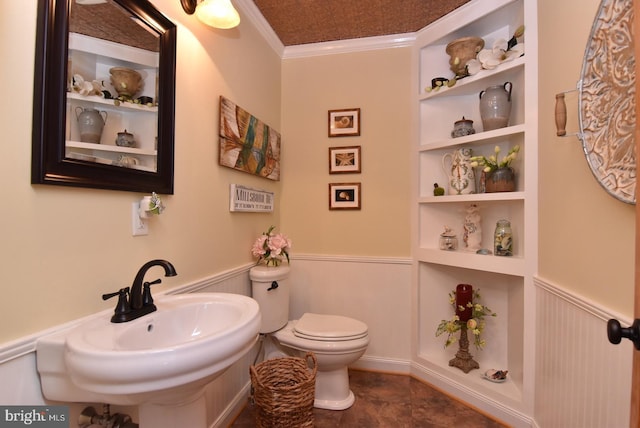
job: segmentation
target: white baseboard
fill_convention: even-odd
[[[410,375],[411,363],[409,360],[395,359],[371,356],[364,355],[364,356],[350,366],[350,368],[368,371],[375,371],[388,373]]]
[[[251,383],[249,381],[239,392],[209,428],[215,428],[230,427],[234,421],[242,411],[247,404],[247,401],[249,397],[251,387]]]

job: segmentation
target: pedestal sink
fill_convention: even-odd
[[[71,328],[39,339],[36,346],[38,370],[44,395],[48,399],[56,401],[102,403],[139,406],[140,427],[184,426],[197,427],[206,425],[206,414],[202,395],[204,387],[250,350],[257,340],[261,320],[258,303],[247,296],[225,293],[193,293],[189,294],[156,297],[155,302],[158,310],[135,320],[123,323],[110,323],[110,314],[97,317]]]

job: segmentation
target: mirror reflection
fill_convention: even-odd
[[[157,173],[158,91],[160,35],[152,28],[112,0],[73,0],[70,6],[67,75],[67,92],[65,158]]]
[[[174,172],[176,26],[147,0],[38,0],[38,21],[36,39],[31,183],[46,184],[139,192],[173,194]]]

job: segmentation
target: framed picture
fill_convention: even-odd
[[[280,156],[281,138],[280,133],[227,98],[220,96],[219,165],[276,181],[280,180]]]
[[[329,110],[328,125],[328,136],[331,137],[354,136],[360,136],[360,108],[353,108],[351,109]]]
[[[352,146],[348,147],[329,147],[329,174],[348,173],[361,173],[361,159],[360,161],[361,146]]]
[[[361,183],[329,183],[329,210],[361,210]]]

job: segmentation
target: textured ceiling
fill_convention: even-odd
[[[464,4],[470,0],[252,0],[277,35],[284,46],[302,45],[312,43],[353,39],[415,32]],[[74,3],[71,9],[71,26],[74,31],[105,39],[137,46],[146,49],[157,50],[158,46],[157,34],[155,37],[129,19],[129,14],[110,0],[105,4],[94,4],[82,5]],[[99,26],[91,20],[98,17]]]
[[[255,4],[285,46],[387,35],[414,32],[424,27],[469,1],[470,0],[254,0]]]
[[[131,14],[117,4],[110,1],[106,3],[92,3],[86,4],[72,3],[70,10],[69,31],[128,45],[152,51],[159,51],[159,35],[146,26],[138,25],[139,21],[132,20]]]

